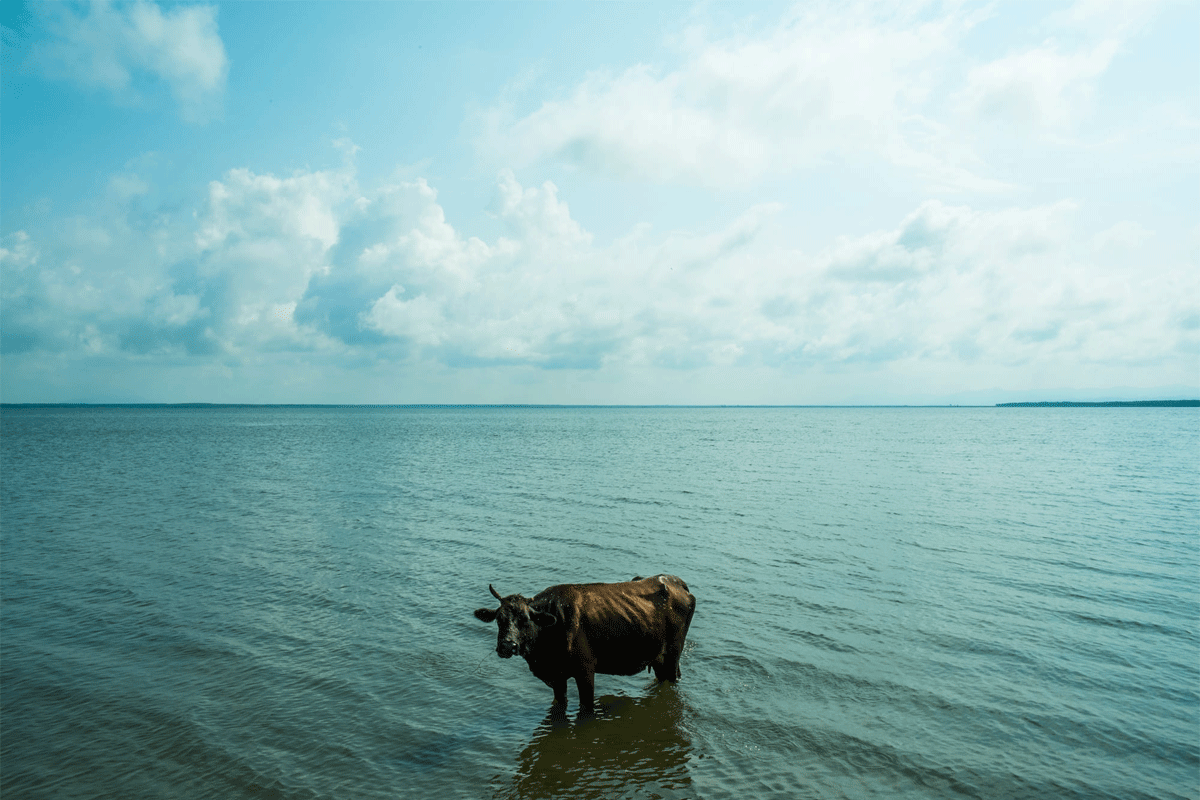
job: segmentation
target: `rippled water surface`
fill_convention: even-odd
[[[529,798],[959,797],[1198,798],[1200,779],[1200,413],[1185,409],[6,408],[0,416],[0,748],[0,793],[7,798]],[[552,694],[520,661],[495,657],[495,628],[474,620],[473,609],[495,604],[486,587],[530,595],[556,582],[619,581],[663,571],[687,580],[698,602],[679,685],[656,687],[650,677],[597,676],[598,718],[578,720],[573,683],[567,720],[548,716]]]

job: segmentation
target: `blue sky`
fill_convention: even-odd
[[[1200,6],[1189,2],[738,4],[600,3],[406,3],[4,4],[0,144],[0,397],[6,402],[503,403],[987,403],[1018,399],[1107,399],[1200,396]]]

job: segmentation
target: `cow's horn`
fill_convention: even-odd
[[[494,597],[499,600],[503,599],[489,583],[489,590]]]

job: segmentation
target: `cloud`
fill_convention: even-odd
[[[967,84],[960,97],[961,105],[969,112],[991,120],[997,119],[1037,127],[1065,127],[1073,124],[1090,109],[1097,79],[1104,73],[1120,48],[1120,41],[1107,39],[1089,48],[1064,54],[1056,42],[1049,40],[1037,47],[972,68],[967,77]]]
[[[884,339],[902,346],[904,357],[1019,367],[1048,363],[1087,365],[1182,363],[1199,340],[1182,322],[1200,287],[1195,269],[1186,265],[1147,264],[1138,254],[1101,263],[1093,257],[1094,249],[1078,235],[1078,206],[1069,202],[985,212],[929,201],[892,230],[841,243],[822,255],[827,274],[854,286],[840,298],[839,336],[831,338],[846,357],[888,354]],[[1098,235],[1100,242],[1145,237],[1145,228],[1125,221]],[[881,313],[891,324],[878,324]]]
[[[959,110],[989,123],[1002,122],[1034,129],[1062,130],[1076,125],[1091,113],[1099,81],[1131,39],[1141,33],[1160,9],[1161,4],[1152,0],[1078,0],[1067,7],[1049,14],[1038,26],[1048,34],[1041,43],[971,67],[966,76],[965,86],[955,94]]]
[[[364,189],[349,161],[342,168],[274,176],[236,168],[210,184],[192,215],[141,211],[136,201],[151,176],[123,172],[101,216],[48,221],[46,230],[13,233],[0,250],[3,338],[6,354],[67,353],[82,358],[237,364],[279,352],[305,360],[458,368],[678,370],[731,367],[778,370],[879,370],[914,362],[983,370],[1046,364],[1145,366],[1183,363],[1200,343],[1193,305],[1200,282],[1189,265],[1147,264],[1136,246],[1150,231],[1129,219],[1084,236],[1079,206],[1070,202],[986,210],[930,200],[888,228],[837,239],[811,255],[778,245],[773,235],[788,210],[775,204],[753,206],[715,231],[657,233],[644,225],[609,243],[599,243],[575,218],[553,182],[526,187],[507,169],[497,177],[492,210],[505,231],[490,241],[466,235],[449,221],[434,189],[423,178]]]
[[[149,78],[164,81],[173,94],[184,120],[200,124],[219,114],[229,64],[217,27],[217,7],[206,5],[178,5],[164,12],[158,5],[142,0],[131,5],[113,6],[106,2],[95,2],[83,8],[66,4],[38,5],[48,37],[35,45],[35,57],[49,76],[108,91],[124,103],[139,101],[138,79]]]
[[[1100,82],[1115,58],[1157,11],[1155,3],[1083,1],[1048,15],[1034,26],[1046,34],[1040,43],[982,62],[974,54],[980,40],[992,35],[986,28],[994,9],[957,3],[799,5],[772,24],[754,29],[744,24],[732,32],[693,26],[673,41],[677,63],[640,63],[619,71],[595,71],[532,110],[516,113],[517,102],[537,88],[524,77],[513,83],[500,101],[480,116],[479,146],[506,163],[525,166],[551,161],[623,180],[736,189],[837,162],[888,165],[935,191],[996,193],[1014,188],[991,172],[979,154],[994,123],[1062,133],[1090,115]]]
[[[499,174],[493,212],[506,225],[506,234],[490,246],[476,238],[463,238],[447,223],[435,193],[423,180],[383,189],[389,199],[406,193],[408,203],[390,205],[389,210],[404,209],[393,221],[394,238],[364,250],[357,266],[361,273],[397,279],[362,318],[363,326],[409,345],[434,347],[436,357],[455,364],[514,363],[554,366],[575,360],[583,349],[590,353],[585,362],[597,364],[596,323],[580,296],[593,294],[597,263],[591,236],[571,217],[568,206],[557,198],[557,188],[547,181],[540,187],[523,188],[508,169]]]
[[[971,15],[921,7],[903,10],[878,5],[856,6],[845,14],[843,8],[805,5],[758,34],[716,35],[698,26],[687,31],[678,45],[681,62],[674,70],[641,63],[618,73],[593,72],[560,99],[545,102],[534,112],[516,118],[507,104],[494,107],[484,116],[482,145],[517,164],[529,164],[549,158],[605,174],[640,180],[719,187],[739,187],[838,158],[879,157],[933,184],[981,190],[1001,189],[1000,184],[972,171],[973,158],[965,144],[946,141],[947,129],[931,117],[930,98],[944,77],[940,72],[954,59],[958,42],[975,21]]]
[[[312,279],[327,268],[327,255],[338,240],[345,205],[358,195],[353,170],[305,171],[283,179],[236,168],[212,183],[192,214],[170,209],[142,209],[140,200],[149,192],[152,178],[144,172],[124,171],[111,179],[103,202],[89,215],[47,220],[40,231],[18,231],[6,238],[3,258],[5,327],[20,332],[13,346],[62,353],[84,350],[116,357],[135,355],[168,358],[223,355],[236,357],[272,349],[303,351],[321,348],[326,339],[293,322],[294,311]]]
[[[44,301],[37,280],[38,251],[25,231],[17,231],[0,241],[0,274],[4,275],[0,287],[0,336],[0,353],[19,353],[33,350],[46,343],[41,332],[46,314]]]
[[[1045,29],[1063,31],[1095,38],[1115,37],[1121,39],[1127,39],[1142,32],[1159,12],[1164,4],[1161,0],[1076,0],[1066,8],[1051,13],[1044,22]]]
[[[1124,250],[1129,251],[1147,242],[1154,237],[1154,232],[1139,223],[1128,220],[1124,220],[1097,234],[1093,238],[1094,247],[1098,253]]]
[[[339,239],[342,219],[359,194],[352,166],[337,170],[301,171],[287,178],[252,173],[249,169],[236,169],[210,184],[206,206],[198,217],[194,240],[195,277],[200,286],[221,286],[225,314],[211,333],[222,338],[224,348],[231,351],[262,346],[305,349],[322,345],[321,337],[306,336],[307,329],[294,325],[294,313],[313,277],[328,274],[328,255]]]

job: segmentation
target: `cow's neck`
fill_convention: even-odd
[[[545,635],[541,635],[532,646],[528,650],[524,656],[531,672],[537,675],[551,666],[553,659],[548,657],[554,655]]]

